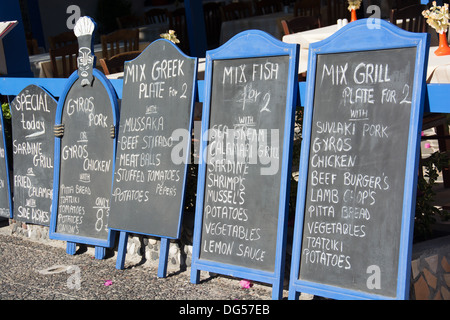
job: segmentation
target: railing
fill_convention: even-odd
[[[62,93],[67,81],[65,78],[0,78],[0,95],[15,96],[23,89],[27,86],[32,84],[40,86],[45,89],[56,98],[59,98]],[[450,84],[436,84],[427,84],[425,99],[424,111],[434,113],[450,113]],[[111,82],[117,94],[119,100],[122,98],[122,94],[123,80],[119,79],[110,79]],[[299,106],[304,106],[304,100],[306,92],[306,82],[299,82],[300,97]],[[198,84],[198,92],[199,102],[203,102],[203,91],[204,81],[199,79]]]

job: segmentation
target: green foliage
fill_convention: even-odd
[[[5,120],[9,120],[11,119],[11,115],[9,107],[9,104],[8,103],[4,103],[3,102],[2,107],[3,116]]]
[[[450,219],[450,215],[446,210],[441,210],[434,206],[434,196],[436,195],[433,189],[440,172],[442,172],[443,168],[448,166],[448,158],[445,153],[435,152],[425,161],[424,172],[424,176],[419,176],[418,181],[415,219],[414,228],[414,241],[423,240],[429,238],[432,234],[432,226],[436,221],[436,216],[440,216],[444,220]]]

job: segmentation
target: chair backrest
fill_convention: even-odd
[[[78,43],[77,37],[75,35],[73,31],[67,31],[56,35],[48,37],[50,48],[53,49],[59,48],[74,43]]]
[[[204,19],[205,21],[206,36],[208,47],[212,48],[218,46],[220,42],[220,34],[222,19],[220,8],[220,3],[214,2],[210,2],[203,4]]]
[[[113,56],[122,52],[133,51],[139,50],[139,29],[120,29],[105,35],[101,35],[102,52],[103,58],[109,58]]]
[[[128,15],[127,15],[120,17],[116,17],[116,21],[119,29],[134,28],[141,26],[145,24],[145,20],[144,16],[140,16],[132,14]]]
[[[226,5],[221,6],[220,9],[221,9],[222,21],[227,21],[241,19],[245,18],[250,17],[253,15],[251,2],[233,2]]]
[[[256,15],[261,15],[274,13],[282,11],[282,1],[276,0],[254,0],[255,12]]]
[[[26,39],[27,47],[29,56],[30,55],[35,55],[39,53],[38,43],[36,39]]]
[[[168,21],[168,12],[166,9],[160,8],[154,8],[145,12],[144,15],[145,23],[147,24],[151,24],[164,23]]]
[[[171,30],[175,30],[175,33],[180,43],[177,44],[180,49],[186,54],[189,54],[189,41],[187,28],[186,17],[184,8],[179,8],[169,12],[169,27]]]
[[[294,16],[319,16],[320,14],[320,10],[321,6],[320,1],[314,0],[301,0],[296,2],[294,5]]]
[[[49,51],[52,69],[53,77],[58,78],[64,77],[65,78],[69,77],[77,68],[78,43],[73,43],[62,47],[59,47],[54,49],[50,48]]]
[[[304,31],[321,27],[321,18],[319,17],[307,16],[301,16],[299,17],[295,17],[289,20],[281,20],[282,28],[283,26],[283,31],[285,35]]]
[[[397,26],[403,29],[412,32],[426,32],[427,28],[426,19],[422,16],[422,11],[427,9],[427,5],[416,4],[402,8],[396,9],[391,10],[390,18],[390,22],[397,25],[397,21],[401,20],[401,24]]]
[[[337,24],[336,23],[338,19],[343,19],[345,18],[350,19],[350,14],[348,10],[348,4],[347,0],[327,0],[327,25]]]
[[[103,58],[100,59],[100,63],[102,67],[104,74],[107,75],[124,71],[124,65],[125,61],[127,61],[135,59],[141,52],[142,51],[128,51],[130,52],[126,52],[120,53],[112,57],[107,59]]]

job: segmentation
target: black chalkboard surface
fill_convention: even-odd
[[[35,85],[30,85],[22,90],[11,103],[12,122],[13,168],[14,206],[14,218],[19,221],[49,226],[53,191],[54,149],[54,140],[53,129],[57,104],[56,100],[45,90]]]
[[[326,41],[312,45],[308,70],[308,92],[304,115],[303,131],[290,288],[289,298],[295,298],[298,292],[306,292],[333,298],[388,299],[403,299],[408,297],[411,248],[420,137],[420,122],[423,111],[424,56],[428,36],[408,33],[383,21],[379,21],[379,28],[368,31],[368,20],[351,23]]]
[[[276,56],[214,61],[211,94],[211,109],[210,118],[204,203],[203,208],[202,245],[200,259],[210,260],[272,272],[275,264],[279,201],[278,196],[281,185],[280,159],[283,151],[284,128],[288,67],[289,69],[289,56]]]
[[[152,43],[135,59],[125,64],[124,82],[120,124],[118,131],[118,142],[115,172],[111,201],[110,228],[144,234],[156,235],[168,238],[178,238],[183,207],[187,165],[190,158],[190,149],[193,102],[196,74],[196,59],[184,55],[169,41],[160,39]]]
[[[410,62],[415,60],[416,47],[367,52],[356,52],[341,54],[318,55],[315,94],[306,200],[300,278],[372,292],[367,286],[368,268],[379,268],[383,275],[380,285],[386,295],[392,296],[396,295],[399,247],[403,200],[405,173],[406,155],[410,118],[411,98],[414,76],[414,66]],[[335,77],[341,69],[347,71]]]
[[[77,78],[68,91],[62,106],[61,122],[64,126],[64,134],[60,142],[58,158],[59,166],[58,195],[56,211],[55,228],[55,234],[80,237],[79,242],[83,242],[82,237],[106,241],[109,234],[108,225],[109,205],[112,181],[115,140],[111,135],[111,127],[115,125],[114,107],[111,100],[111,96],[98,74],[92,85],[80,86],[81,79]]]

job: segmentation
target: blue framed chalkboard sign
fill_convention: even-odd
[[[190,153],[194,108],[197,89],[197,58],[187,56],[173,43],[165,39],[160,39],[153,42],[135,59],[125,63],[123,93],[121,108],[121,119],[118,131],[118,146],[109,222],[110,229],[120,231],[116,268],[123,269],[125,260],[127,237],[128,233],[144,234],[161,237],[158,276],[165,278],[170,240],[179,238],[184,207],[185,191]],[[134,196],[129,196],[131,189]]]
[[[75,26],[74,31],[78,38],[79,45],[78,68],[68,79],[64,90],[58,102],[55,121],[55,158],[52,211],[50,221],[49,238],[67,241],[67,253],[75,255],[76,243],[95,245],[95,258],[104,259],[106,248],[113,245],[115,232],[108,230],[108,220],[116,151],[116,133],[119,122],[119,111],[116,93],[110,82],[101,72],[94,68],[95,62],[95,57],[92,53],[92,34],[95,29],[95,23],[88,17],[81,17]]]
[[[304,114],[300,166],[289,293],[289,299],[297,299],[300,292],[338,299],[407,299],[409,295],[410,264],[415,205],[421,126],[423,113],[425,80],[429,41],[428,34],[410,33],[382,20],[363,19],[349,24],[325,40],[310,45],[306,99]]]
[[[219,48],[207,52],[206,58],[204,102],[203,107],[197,197],[191,272],[191,282],[198,284],[201,270],[272,284],[272,298],[277,299],[282,297],[288,204],[290,181],[294,116],[297,93],[298,45],[284,43],[259,30],[250,30],[238,34]]]

